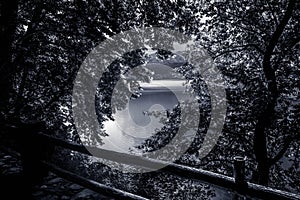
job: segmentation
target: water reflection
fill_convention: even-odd
[[[178,96],[180,100],[190,99],[185,92],[186,87],[184,85],[185,81],[179,80],[154,80],[148,84],[141,84],[142,88],[141,96],[135,99],[130,99],[128,105],[128,110],[118,110],[113,116],[115,121],[110,120],[104,123],[104,127],[109,136],[103,138],[104,145],[101,148],[123,152],[129,152],[131,147],[139,145],[146,139],[150,137],[163,127],[162,119],[167,118],[168,113],[179,103]],[[158,116],[154,116],[150,114],[153,110],[161,114]]]

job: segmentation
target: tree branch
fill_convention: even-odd
[[[274,13],[274,11],[271,6],[269,1],[266,1],[270,11],[273,19],[274,21],[276,26],[278,26],[278,20]]]
[[[296,1],[294,0],[290,0],[285,14],[282,20],[276,29],[270,40],[269,44],[266,48],[265,54],[263,60],[263,67],[264,73],[267,79],[268,83],[269,90],[273,93],[271,94],[277,94],[277,89],[274,69],[271,65],[271,57],[280,37],[281,37],[282,34],[292,15]]]
[[[231,49],[229,49],[220,53],[212,58],[216,58],[228,53],[232,52],[245,50],[245,49],[249,47],[253,47],[261,53],[263,53],[263,52],[258,45],[253,43],[252,45],[252,43],[250,44],[236,46]]]
[[[297,137],[289,137],[284,143],[282,148],[281,149],[273,158],[269,159],[269,162],[270,166],[274,164],[280,160],[284,155],[288,149],[290,145]]]

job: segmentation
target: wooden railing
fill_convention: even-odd
[[[58,146],[87,155],[96,157],[129,165],[156,169],[158,166],[167,165],[158,171],[175,175],[183,178],[192,179],[199,182],[221,187],[234,193],[256,198],[267,199],[300,199],[299,195],[255,184],[246,181],[244,175],[244,169],[245,161],[243,158],[237,157],[233,160],[234,171],[235,177],[230,177],[204,170],[181,165],[173,163],[166,163],[159,160],[155,160],[133,155],[111,151],[103,149],[91,147],[93,151],[93,155],[83,146],[78,144],[66,141],[44,134],[38,133],[40,134],[35,134],[36,139],[43,144],[47,143],[53,146]],[[61,177],[100,193],[120,199],[148,199],[125,191],[106,186],[97,182],[78,175],[54,165],[48,161],[39,158],[39,163],[49,170]]]

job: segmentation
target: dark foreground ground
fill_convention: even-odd
[[[50,172],[43,180],[40,184],[38,184],[30,191],[27,186],[22,176],[22,171],[21,162],[17,159],[11,156],[4,152],[0,151],[0,185],[1,183],[0,192],[0,199],[3,200],[20,199],[51,200],[61,199],[62,200],[66,199],[77,200],[92,199],[109,200],[113,199],[113,198],[102,195],[85,188],[61,178]]]

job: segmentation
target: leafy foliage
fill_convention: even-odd
[[[10,84],[11,90],[4,90],[1,98],[9,100],[1,102],[1,118],[6,121],[20,123],[28,123],[32,121],[44,121],[49,129],[54,129],[57,136],[80,143],[73,121],[71,109],[72,105],[71,98],[73,82],[81,64],[91,49],[101,42],[120,32],[140,27],[156,26],[174,29],[197,39],[213,58],[227,84],[227,114],[222,136],[217,145],[209,155],[202,159],[198,158],[197,151],[200,147],[210,119],[209,95],[200,77],[193,77],[190,73],[192,66],[187,63],[181,65],[176,69],[190,78],[195,90],[200,93],[201,113],[202,120],[199,129],[198,134],[189,150],[177,162],[232,176],[232,157],[238,155],[247,156],[247,176],[250,181],[266,184],[268,181],[261,181],[263,176],[268,178],[271,186],[289,191],[299,192],[299,111],[300,107],[299,94],[299,19],[300,13],[299,2],[287,0],[232,1],[228,0],[218,1],[161,0],[149,1],[120,0],[114,1],[105,0],[101,1],[95,0],[29,1],[19,0],[17,16],[10,16],[15,25],[13,37],[7,37],[12,41],[8,46],[10,54],[8,59],[1,59],[1,88],[5,88]],[[113,89],[121,74],[136,66],[146,63],[145,53],[141,50],[124,55],[121,59],[111,64],[110,69],[100,80],[96,101],[99,106],[97,110],[99,123],[111,118],[115,109],[122,108],[122,104],[115,108],[110,107],[110,99]],[[173,110],[169,120],[159,133],[139,147],[145,151],[152,151],[164,145],[172,138],[178,127],[178,117],[180,113],[178,107]],[[151,78],[152,74],[144,68],[140,75],[148,82]],[[161,51],[156,55],[163,60],[170,58],[170,54]],[[11,35],[12,30],[2,29],[1,36]],[[163,181],[164,177],[159,175],[157,182]],[[1,13],[5,4],[0,3]],[[169,184],[161,187],[172,188]],[[260,160],[260,153],[265,159]],[[107,135],[103,131],[102,136]]]

